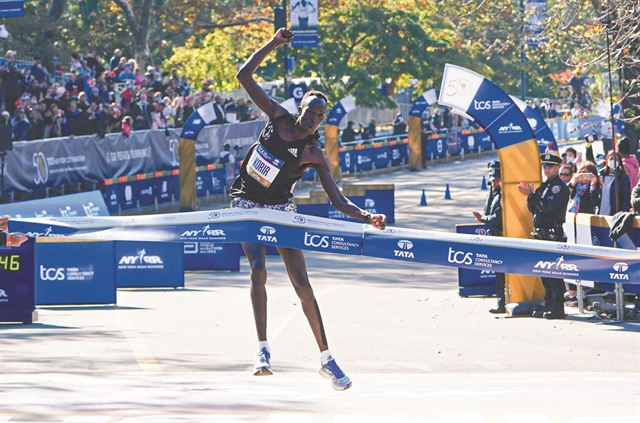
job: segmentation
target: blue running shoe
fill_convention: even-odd
[[[262,348],[258,353],[258,357],[256,363],[254,367],[253,376],[263,376],[274,375],[271,369],[270,360],[270,352],[266,348]]]
[[[320,366],[319,374],[325,378],[332,380],[332,385],[333,389],[340,391],[348,389],[353,385],[350,379],[339,367],[333,358],[334,357],[330,357],[328,363]]]

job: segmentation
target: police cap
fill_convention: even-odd
[[[559,157],[553,154],[548,153],[546,154],[541,155],[541,159],[542,165],[558,165],[562,163],[562,159]]]

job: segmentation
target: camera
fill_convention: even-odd
[[[584,138],[586,143],[592,143],[597,140],[600,139],[599,135],[595,134],[586,134]]]

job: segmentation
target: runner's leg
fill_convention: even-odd
[[[303,311],[309,323],[319,348],[321,352],[328,349],[326,337],[318,305],[308,278],[304,256],[301,250],[279,247],[277,248],[287,269],[288,274],[292,284],[297,294],[301,301]]]
[[[249,261],[251,276],[251,298],[256,328],[259,341],[267,341],[267,305],[266,282],[267,278],[266,263],[266,245],[242,243],[242,247]]]

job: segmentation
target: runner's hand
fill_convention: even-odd
[[[10,217],[9,215],[2,215],[4,216],[0,216],[0,230],[2,230],[3,231],[8,229],[8,221]]]
[[[273,37],[274,41],[276,41],[277,45],[281,45],[290,43],[294,36],[293,32],[288,29],[284,28],[280,28]]]
[[[386,226],[386,216],[383,214],[374,214],[372,215],[371,216],[371,225],[376,228],[382,230],[384,230]]]

